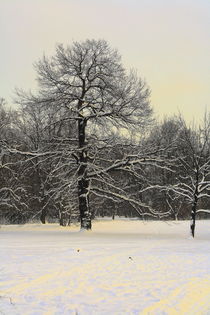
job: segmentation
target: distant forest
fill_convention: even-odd
[[[192,219],[191,231],[194,236],[195,218],[210,218],[210,113],[206,112],[200,125],[187,124],[182,117],[173,116],[158,122],[154,119],[150,100],[150,90],[145,81],[138,77],[135,71],[127,72],[123,66],[118,52],[110,47],[106,41],[86,40],[65,48],[62,44],[57,46],[54,56],[41,58],[35,65],[37,73],[38,89],[36,93],[17,90],[15,97],[16,109],[11,109],[4,99],[0,100],[0,220],[1,224],[20,224],[39,220],[43,223],[48,222],[58,222],[62,225],[68,225],[75,221],[79,221],[83,229],[91,229],[91,221],[97,216],[111,216],[139,217],[141,219]]]

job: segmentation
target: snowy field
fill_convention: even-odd
[[[16,226],[0,226],[0,314],[15,315],[45,315],[94,314],[98,315],[155,314],[190,314],[210,314],[210,221],[198,221],[196,229],[196,239],[189,238],[189,222],[145,222],[134,220],[124,220],[108,221],[94,221],[92,232],[80,232],[78,227],[63,227],[53,224],[42,225],[36,224]]]

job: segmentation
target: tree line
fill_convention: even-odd
[[[0,103],[0,218],[2,223],[24,223],[39,219],[44,223],[48,221],[59,220],[61,225],[66,225],[76,220],[80,221],[81,228],[90,229],[92,220],[95,216],[121,216],[160,219],[191,219],[191,232],[194,237],[196,217],[208,217],[210,204],[210,114],[206,113],[201,126],[187,126],[183,118],[174,116],[159,122],[155,121],[150,103],[150,90],[145,81],[138,77],[135,71],[127,72],[123,66],[118,52],[110,47],[105,40],[87,40],[83,42],[76,42],[71,46],[57,45],[55,55],[50,58],[45,56],[36,63],[38,88],[36,93],[16,90],[15,101],[19,109],[9,109],[2,98]]]

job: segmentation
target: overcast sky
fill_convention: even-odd
[[[0,97],[6,98],[7,102],[11,104],[14,88],[19,87],[24,89],[35,88],[35,79],[36,75],[32,64],[45,54],[50,55],[54,53],[56,43],[70,44],[74,41],[79,41],[85,39],[106,39],[113,48],[117,48],[122,56],[123,63],[127,69],[136,68],[140,77],[145,78],[152,91],[151,102],[156,113],[161,116],[181,112],[187,120],[199,119],[203,116],[205,109],[210,109],[210,0],[204,0],[56,0],[0,0],[0,36],[1,44],[0,55]]]

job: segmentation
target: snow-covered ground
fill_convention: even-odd
[[[78,227],[63,227],[53,224],[42,225],[36,224],[17,226],[1,226],[0,231],[0,314],[42,315],[93,314],[102,315],[119,314],[123,315],[130,314],[190,314],[210,314],[210,221],[197,221],[196,239],[189,238],[189,222],[145,222],[134,220],[119,220],[113,221],[105,220],[94,222],[92,232],[80,232]]]

